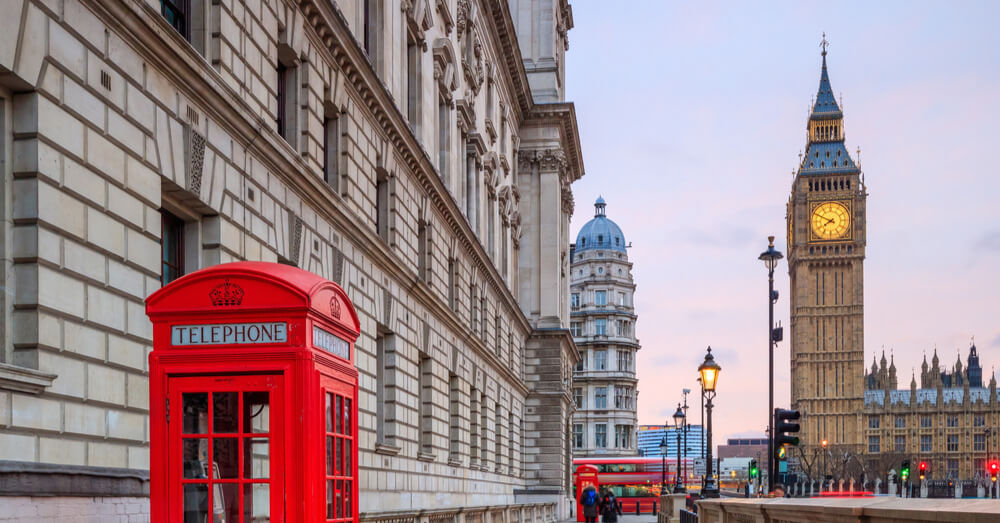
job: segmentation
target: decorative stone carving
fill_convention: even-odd
[[[456,25],[457,35],[460,39],[465,32],[468,26],[471,13],[471,8],[469,0],[458,0],[457,4]]]
[[[455,24],[453,17],[448,6],[448,0],[437,0],[436,3],[438,12],[444,24],[445,30],[445,35],[451,34],[450,33]]]
[[[518,154],[518,165],[519,169],[525,169],[529,168],[536,163],[541,171],[556,171],[561,174],[565,172],[568,164],[565,153],[562,149],[545,149],[543,150],[534,150],[520,151]]]
[[[187,130],[188,136],[188,171],[189,175],[187,190],[196,195],[200,194],[201,188],[206,141],[204,136],[193,129],[189,127]]]
[[[429,30],[433,25],[433,18],[431,14],[431,10],[427,0],[402,0],[400,4],[401,10],[405,14],[409,30],[414,36],[424,51],[428,50],[425,38],[425,31]]]
[[[433,62],[434,78],[449,105],[453,105],[453,93],[457,87],[457,80],[455,72],[457,68],[455,51],[449,38],[439,38],[434,41],[433,48]]]

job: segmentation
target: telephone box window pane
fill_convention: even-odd
[[[238,422],[238,409],[239,393],[235,392],[217,392],[213,394],[213,433],[235,433],[239,431]]]
[[[345,475],[344,460],[344,442],[342,438],[337,438],[337,442],[336,446],[337,452],[336,466],[337,470],[337,475]]]
[[[352,518],[352,480],[347,480],[344,485],[344,497],[345,517]]]
[[[269,468],[270,464],[269,455],[269,440],[261,438],[249,438],[245,440],[246,444],[244,468],[244,478],[260,479],[269,478]]]
[[[342,433],[342,423],[343,425],[342,416],[343,409],[342,400],[342,396],[337,395],[335,399],[336,409],[336,433]]]
[[[239,484],[235,483],[229,483],[225,484],[215,484],[213,490],[213,501],[214,523],[231,523],[238,522],[239,514]]]
[[[244,404],[243,408],[244,426],[243,432],[260,433],[265,433],[269,432],[269,393],[265,391],[257,392],[244,392]]]
[[[349,398],[344,398],[344,418],[343,433],[348,435],[352,435],[351,414],[351,408],[352,400]]]
[[[213,467],[213,478],[220,478],[227,479],[239,477],[239,438],[214,438],[212,442],[214,462]]]
[[[346,461],[344,471],[344,475],[351,475],[353,470],[351,458],[352,454],[352,440],[342,440],[345,445],[345,450],[344,454]]]
[[[334,519],[334,508],[335,486],[335,482],[332,480],[327,480],[326,483],[327,488],[326,489],[327,494],[326,501],[327,499],[326,508],[326,519]]]
[[[207,479],[207,473],[205,469],[205,464],[207,463],[208,445],[208,440],[203,438],[191,438],[183,440],[183,478],[188,479]]]
[[[331,436],[327,436],[326,440],[327,454],[327,459],[326,457],[327,464],[326,473],[328,476],[332,476],[336,475],[335,471],[334,460],[334,452],[335,438]]]
[[[333,432],[333,394],[327,393],[326,396],[326,405],[325,416],[326,432]]]
[[[207,520],[208,496],[208,486],[205,484],[185,484],[183,488],[184,489],[183,502],[184,522],[202,522]]]
[[[270,522],[270,509],[269,484],[265,483],[255,483],[251,484],[244,484],[244,515],[243,519],[244,523],[266,523]]]
[[[336,485],[336,494],[335,503],[336,513],[335,518],[343,518],[343,480],[337,480]]]
[[[184,393],[182,397],[183,421],[183,433],[188,434],[202,434],[207,433],[208,403],[208,393]]]

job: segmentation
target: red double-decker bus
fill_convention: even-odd
[[[675,458],[665,459],[666,473],[663,472],[664,459],[657,457],[611,457],[607,458],[574,458],[574,475],[579,465],[592,465],[598,468],[598,481],[601,489],[609,488],[622,504],[623,513],[634,514],[638,508],[639,513],[654,513],[654,504],[658,507],[661,491],[661,482],[665,482],[667,492],[671,491],[675,483],[675,476],[677,469]],[[700,484],[691,481],[693,469],[693,460],[685,457],[682,461],[687,477],[681,481],[690,492],[691,487],[699,488]],[[578,495],[574,491],[574,498]]]

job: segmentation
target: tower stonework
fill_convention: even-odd
[[[850,156],[844,144],[843,114],[834,96],[828,76],[824,46],[821,78],[818,93],[807,124],[807,146],[794,179],[786,210],[788,261],[790,280],[791,362],[791,406],[802,413],[802,449],[828,441],[829,445],[861,450],[860,416],[864,395],[864,361],[863,268],[866,240],[866,191],[859,166]]]

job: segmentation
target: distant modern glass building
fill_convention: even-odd
[[[667,458],[677,457],[677,430],[671,427],[658,425],[640,425],[637,435],[639,455],[647,457],[661,455],[660,444],[665,434],[667,437]],[[682,457],[693,458],[698,458],[702,456],[705,442],[703,429],[701,425],[688,425],[686,452],[684,446],[684,434],[681,433]]]

